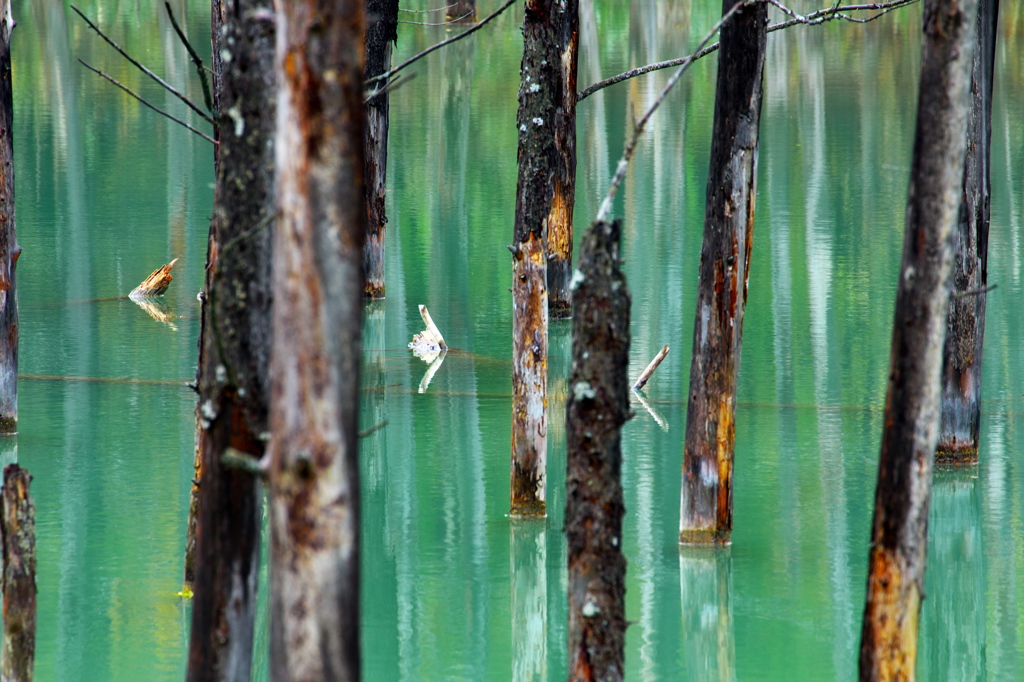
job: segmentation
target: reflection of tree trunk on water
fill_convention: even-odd
[[[950,300],[943,368],[941,428],[936,454],[937,462],[953,464],[971,464],[977,461],[979,433],[983,343],[985,322],[988,243],[990,216],[990,153],[992,96],[998,0],[980,0],[973,64],[970,113],[968,120],[968,143],[963,182],[963,196],[958,225],[954,233],[955,260],[953,282],[954,297]]]
[[[513,520],[510,525],[510,553],[512,656],[512,682],[541,682],[548,680],[547,667],[547,641],[548,625],[547,602],[548,597],[547,578],[547,551],[546,532],[543,525],[528,521]]]
[[[710,168],[708,177],[704,232],[695,320],[681,496],[680,542],[728,544],[731,536],[735,398],[753,231],[759,127],[766,34],[767,5],[759,4],[746,7],[722,28]],[[723,15],[733,8],[734,0],[723,0]]]
[[[731,550],[709,550],[683,547],[679,552],[681,609],[685,619],[683,626],[685,637],[683,653],[687,673],[682,680],[736,680],[735,639],[731,598],[732,585]]]
[[[981,495],[976,471],[948,471],[936,473],[935,477],[929,524],[930,545],[927,584],[928,598],[922,609],[921,655],[918,669],[921,680],[936,680],[946,676],[962,679],[1003,679],[997,675],[989,677],[986,660],[986,565],[981,523]]]
[[[0,4],[0,433],[13,433],[17,432],[18,316],[15,270],[20,251],[15,230],[15,202],[13,138],[13,101],[10,44],[14,23],[11,12],[11,0],[3,0]]]
[[[450,23],[457,24],[471,24],[476,22],[476,0],[456,0],[450,2],[445,14],[445,20]]]
[[[977,3],[970,0],[928,0],[923,9],[922,61],[915,142],[907,204],[902,263],[896,297],[889,375],[868,569],[867,592],[860,653],[860,679],[915,679],[919,609],[924,593],[928,517],[933,461],[940,420],[940,375],[950,293],[948,286],[952,268],[951,236],[956,224],[963,178],[970,71]]]
[[[363,284],[362,253],[365,230],[363,95],[364,18],[362,0],[316,1],[287,0],[277,4],[277,130],[275,138],[279,221],[275,234],[274,296],[270,420],[271,446],[271,678],[284,680],[303,679],[358,680],[360,676],[360,595],[358,426]]]
[[[364,175],[367,223],[363,257],[365,285],[363,294],[370,299],[381,299],[385,297],[384,246],[387,219],[385,209],[388,132],[389,122],[389,95],[385,92],[370,99],[366,105]],[[392,44],[397,41],[398,0],[366,0],[366,13],[367,23],[364,76],[368,79],[386,72],[391,68]]]
[[[270,347],[270,258],[275,208],[273,190],[273,138],[274,110],[273,65],[274,27],[266,18],[273,7],[269,1],[218,2],[222,20],[220,49],[229,56],[213,79],[222,111],[233,111],[234,121],[221,125],[213,219],[210,230],[199,383],[200,455],[203,469],[198,502],[194,599],[188,674],[188,680],[247,679],[250,673],[259,561],[262,485],[253,474],[224,467],[219,458],[230,447],[260,460],[265,448],[261,435],[267,430],[268,367]]]

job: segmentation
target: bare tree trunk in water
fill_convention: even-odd
[[[370,99],[366,105],[364,178],[366,195],[366,241],[364,245],[363,258],[365,277],[364,293],[367,299],[383,299],[385,295],[384,246],[387,219],[385,209],[387,150],[389,119],[389,95],[385,92]],[[391,67],[392,44],[397,42],[398,0],[366,0],[366,18],[367,22],[364,77],[368,79],[387,72]]]
[[[1,0],[0,5],[0,433],[16,433],[18,420],[17,393],[19,324],[15,275],[16,265],[21,249],[17,241],[15,226],[15,200],[13,137],[13,100],[10,40],[15,23],[12,17],[10,0]]]
[[[275,248],[271,410],[271,610],[270,677],[275,680],[360,680],[359,594],[359,487],[357,457],[358,402],[363,296],[362,251],[366,224],[363,173],[363,77],[364,23],[363,0],[285,0],[277,4],[278,119],[276,145],[279,217]]]
[[[735,400],[753,233],[762,84],[766,41],[767,5],[760,3],[744,8],[722,27],[712,144],[696,309],[681,493],[680,543],[725,544],[731,543]],[[723,0],[723,15],[734,7],[736,0]]]
[[[943,366],[941,426],[935,462],[956,465],[976,463],[978,455],[983,344],[986,302],[988,237],[990,220],[990,160],[991,116],[996,30],[999,6],[998,0],[980,0],[973,62],[967,150],[963,183],[963,196],[957,229],[954,233],[953,297],[950,302]]]
[[[455,0],[449,4],[446,10],[445,20],[450,23],[455,24],[469,24],[476,23],[477,19],[476,8],[476,0]]]
[[[527,0],[523,25],[524,45],[518,115],[518,182],[513,246],[513,363],[512,376],[513,398],[511,482],[511,515],[516,516],[546,516],[546,441],[548,326],[547,265],[547,225],[558,168],[554,122],[558,105],[562,102],[559,41],[560,12],[557,0]]]
[[[554,190],[548,222],[548,250],[547,277],[549,296],[549,310],[552,318],[566,318],[572,315],[572,293],[570,285],[572,268],[573,230],[573,216],[575,197],[576,155],[576,109],[579,29],[579,0],[566,0],[564,9],[560,9],[560,56],[561,97],[554,119],[557,161]]]
[[[583,277],[574,295],[573,349],[567,409],[567,484],[565,529],[568,545],[569,591],[569,679],[581,682],[623,680],[624,670],[626,561],[622,551],[622,523],[625,512],[621,479],[621,428],[629,416],[629,383],[628,379],[630,299],[620,261],[621,220],[614,223],[596,222],[584,236],[580,266]]]
[[[868,568],[867,592],[860,652],[860,680],[911,680],[915,679],[919,616],[925,577],[928,514],[932,483],[933,458],[939,430],[942,357],[949,305],[952,268],[952,235],[956,225],[962,192],[974,31],[977,17],[977,0],[926,0],[923,10],[922,60],[915,141],[907,205],[902,264],[896,297],[889,376]]]
[[[271,302],[271,248],[275,211],[273,138],[275,97],[273,60],[275,42],[271,0],[223,0],[218,4],[222,20],[220,51],[222,67],[215,85],[221,113],[216,189],[208,255],[199,383],[200,458],[202,473],[197,510],[196,559],[188,680],[250,680],[261,527],[262,484],[253,474],[224,467],[220,457],[229,447],[261,459],[267,427],[267,408]]]
[[[3,640],[0,673],[0,678],[6,682],[30,682],[33,678],[37,614],[35,508],[29,489],[32,478],[28,471],[14,464],[4,467],[2,498],[0,506],[0,531],[2,554]]]

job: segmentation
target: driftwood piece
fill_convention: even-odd
[[[649,364],[633,384],[632,389],[636,391],[643,389],[646,384],[649,380],[653,373],[669,353],[669,346],[665,344],[661,350]]]
[[[420,304],[418,309],[426,327],[424,331],[414,335],[412,341],[407,345],[413,351],[417,358],[431,364],[442,354],[447,352],[448,348],[443,337],[431,317],[425,305]]]
[[[171,271],[175,263],[181,258],[176,258],[169,263],[157,269],[128,295],[133,300],[147,297],[163,295],[168,288],[173,278]]]

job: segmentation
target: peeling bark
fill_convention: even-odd
[[[547,260],[547,226],[558,166],[555,150],[554,120],[560,100],[559,4],[554,0],[527,0],[523,22],[524,45],[517,119],[519,163],[513,251],[513,324],[511,510],[512,516],[544,516],[546,512],[546,439],[548,327]]]
[[[567,0],[564,7],[558,11],[560,25],[559,64],[561,98],[554,117],[556,157],[557,161],[553,196],[548,221],[548,251],[547,276],[550,316],[555,319],[570,317],[572,312],[572,293],[570,285],[572,269],[573,233],[573,217],[575,198],[576,154],[576,110],[579,28],[578,0]]]
[[[971,66],[977,3],[971,0],[927,0],[924,5],[921,73],[915,141],[907,204],[902,266],[896,296],[889,376],[868,568],[867,592],[860,652],[860,680],[911,680],[915,678],[920,605],[923,595],[933,459],[939,431],[942,355],[949,305],[952,268],[952,236],[957,220],[963,180]]]
[[[275,211],[273,138],[274,112],[274,33],[271,0],[221,0],[214,9],[223,26],[218,32],[221,67],[213,82],[219,105],[219,150],[216,186],[208,252],[197,415],[200,432],[197,473],[202,475],[196,501],[196,529],[192,624],[187,680],[248,680],[250,676],[260,550],[262,483],[250,473],[224,467],[220,458],[229,447],[259,459],[265,451],[262,435],[267,429],[267,405],[272,293],[270,279],[271,241]]]
[[[743,9],[722,27],[712,144],[695,320],[681,494],[680,543],[695,544],[730,544],[732,524],[732,481],[735,435],[735,401],[752,242],[756,188],[759,129],[766,36],[767,5],[760,3]],[[735,0],[723,0],[723,15],[733,8]]]
[[[389,119],[389,95],[383,92],[366,103],[364,176],[366,197],[366,238],[363,255],[365,277],[364,294],[367,299],[385,299],[384,246],[387,220],[385,209],[387,150]],[[397,42],[398,0],[366,0],[366,13],[365,80],[390,71],[391,66],[392,44]]]
[[[27,471],[16,464],[5,466],[0,517],[0,534],[2,538],[3,564],[2,585],[3,607],[3,643],[0,655],[0,678],[6,682],[31,682],[33,676],[36,630],[36,563],[35,510],[29,487],[32,477]]]
[[[363,100],[364,15],[361,0],[287,0],[278,3],[277,72],[278,76],[277,187],[280,210],[279,227],[275,232],[274,307],[271,407],[271,589],[270,678],[277,680],[360,680],[359,597],[359,494],[357,443],[365,223]]]
[[[980,0],[975,40],[962,200],[957,228],[954,232],[953,290],[957,295],[950,300],[942,380],[941,427],[935,463],[951,465],[976,464],[978,455],[983,345],[986,301],[988,236],[990,220],[990,152],[992,95],[996,34],[999,0]]]
[[[17,397],[19,323],[15,275],[16,265],[21,250],[16,237],[13,135],[13,100],[10,46],[11,34],[15,24],[11,14],[10,0],[3,0],[0,4],[0,433],[16,433],[18,420]]]
[[[568,548],[569,591],[569,679],[581,681],[622,681],[624,673],[626,560],[622,552],[622,523],[625,512],[621,479],[621,428],[629,416],[629,387],[628,376],[630,297],[620,265],[621,223],[596,222],[584,236],[580,266],[583,278],[574,294],[573,348],[567,408],[567,481],[565,529]]]

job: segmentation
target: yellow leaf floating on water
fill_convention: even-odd
[[[189,599],[193,598],[193,593],[191,589],[186,586],[183,590],[175,594],[176,597],[180,597],[185,599]]]

